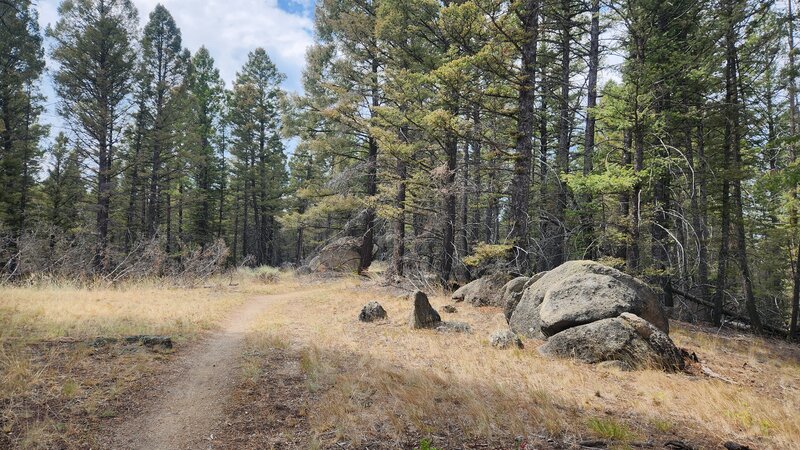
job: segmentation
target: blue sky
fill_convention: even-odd
[[[246,60],[248,52],[258,47],[265,48],[277,66],[287,77],[283,87],[289,91],[301,91],[301,77],[306,49],[313,41],[313,0],[133,0],[139,12],[142,27],[156,4],[161,3],[172,13],[182,33],[183,45],[194,53],[202,44],[208,48],[228,86],[232,83],[236,73]],[[53,95],[50,77],[46,75],[43,88],[49,106],[43,121],[54,125],[53,136],[58,132],[60,121],[55,115],[53,105],[56,100]],[[57,20],[57,7],[61,0],[40,0],[38,4],[42,29]],[[49,50],[49,42],[44,44]]]

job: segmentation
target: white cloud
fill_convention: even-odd
[[[299,13],[291,13],[281,8],[276,0],[160,0],[162,4],[172,13],[182,33],[183,45],[194,53],[201,45],[205,45],[215,59],[223,77],[230,86],[235,74],[246,60],[248,52],[258,47],[264,47],[277,66],[287,77],[284,88],[297,91],[301,89],[300,79],[306,50],[313,38],[312,0],[289,0],[299,8],[290,8]],[[56,20],[58,0],[41,0],[39,4],[41,22],[43,26]],[[141,23],[145,24],[151,11],[158,4],[159,0],[133,0],[139,11]]]

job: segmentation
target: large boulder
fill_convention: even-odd
[[[441,324],[441,318],[437,311],[432,307],[426,295],[420,291],[416,291],[413,296],[414,301],[413,308],[410,319],[410,327],[416,329],[431,328],[435,328]]]
[[[361,254],[362,240],[358,238],[348,237],[343,237],[333,241],[325,246],[308,264],[308,269],[312,272],[357,272],[361,264]]]
[[[646,320],[665,333],[669,332],[668,319],[655,294],[644,282],[610,267],[591,261],[570,261],[544,274],[524,291],[518,303],[511,314],[509,323],[514,331],[529,337],[542,339],[571,328],[605,319],[618,317],[623,313],[632,313]]]
[[[544,355],[575,358],[588,363],[596,363],[606,361],[616,361],[622,367],[628,369],[652,368],[673,371],[683,369],[684,362],[680,351],[666,334],[642,318],[630,313],[623,313],[618,317],[603,319],[587,324],[572,327],[549,337],[547,342],[538,349]]]
[[[503,273],[497,273],[488,275],[473,281],[461,287],[452,294],[452,298],[456,301],[465,301],[474,306],[502,306],[502,289],[507,282],[512,278],[508,275]]]

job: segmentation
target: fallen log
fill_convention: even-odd
[[[98,337],[93,340],[90,345],[94,347],[102,347],[116,343],[121,340],[128,344],[134,344],[139,343],[145,346],[150,347],[161,346],[162,348],[169,349],[173,348],[173,344],[171,339],[169,336],[147,335],[135,335],[131,336],[127,336],[120,339],[115,337]]]

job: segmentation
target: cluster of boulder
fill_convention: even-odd
[[[654,292],[643,282],[613,268],[591,261],[570,261],[552,270],[529,277],[516,277],[497,287],[500,276],[477,280],[459,289],[453,295],[473,304],[501,306],[512,331],[529,338],[542,339],[548,341],[538,349],[545,355],[576,358],[589,363],[609,361],[622,368],[631,369],[650,367],[673,371],[683,368],[684,361],[680,351],[668,336],[669,326],[667,316]]]
[[[499,330],[489,336],[490,345],[499,348],[523,348],[519,336],[547,341],[539,348],[540,353],[551,356],[576,358],[588,363],[604,362],[625,369],[655,368],[671,371],[684,369],[683,355],[668,336],[669,324],[667,316],[654,292],[642,281],[615,269],[593,261],[570,261],[554,269],[528,277],[514,277],[500,273],[489,275],[469,283],[453,293],[452,298],[457,302],[465,302],[475,306],[494,306],[502,308],[509,328]],[[418,291],[413,294],[413,305],[409,322],[413,329],[434,329],[441,331],[470,332],[469,324],[457,322],[445,322],[432,306],[423,292]],[[359,319],[366,322],[386,318],[386,311],[376,302],[370,302],[361,312]],[[455,307],[448,305],[443,311],[455,312]]]
[[[426,294],[420,291],[416,291],[411,297],[413,301],[412,309],[410,315],[409,324],[412,329],[433,329],[443,332],[471,332],[471,327],[467,324],[462,322],[450,321],[443,321],[440,315],[431,305]],[[366,322],[372,322],[376,320],[382,320],[387,318],[387,313],[379,303],[374,301],[365,305],[362,309],[359,315],[359,320]],[[447,312],[455,312],[455,308],[450,305],[446,305],[443,309]]]

